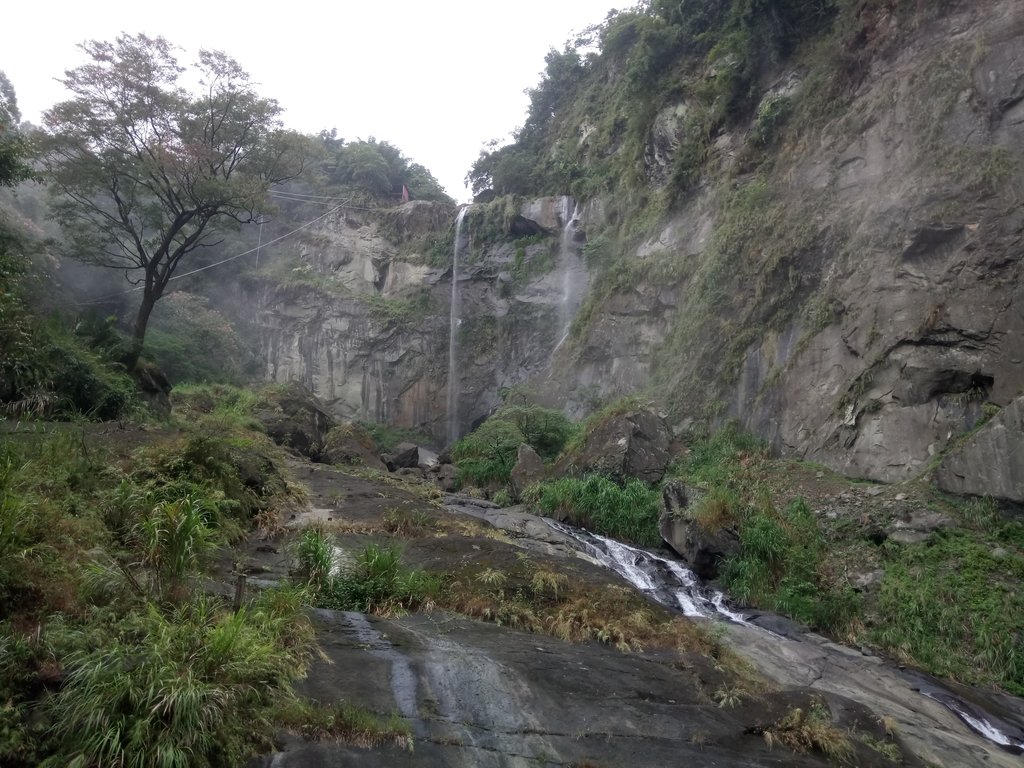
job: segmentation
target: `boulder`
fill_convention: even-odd
[[[661,481],[671,458],[669,451],[671,433],[663,419],[649,409],[636,409],[607,417],[590,430],[586,436],[582,447],[559,460],[555,468],[555,475],[598,473],[605,475],[620,483],[634,477],[653,485]]]
[[[438,464],[431,472],[435,483],[442,492],[449,493],[455,492],[459,486],[456,466],[450,463]]]
[[[962,445],[944,458],[934,472],[934,482],[943,490],[961,495],[991,496],[997,499],[1024,504],[1024,396],[1017,398],[1004,408]]]
[[[740,549],[739,535],[733,528],[720,528],[706,531],[693,516],[691,507],[692,491],[679,481],[670,479],[662,489],[663,511],[659,521],[660,532],[665,543],[678,554],[692,571],[705,580],[717,578],[722,561],[738,553]]]
[[[952,523],[951,519],[945,515],[925,509],[921,509],[907,513],[893,522],[887,530],[888,539],[902,544],[918,543],[927,540],[934,533],[940,529],[950,527]]]
[[[276,443],[292,449],[316,461],[320,460],[327,435],[336,423],[312,392],[294,381],[282,389],[273,391],[264,396],[264,401],[253,413],[254,417],[262,423],[267,433]]]
[[[398,444],[392,452],[382,457],[388,469],[393,472],[400,469],[411,468],[417,468],[420,462],[419,453],[419,447],[413,443],[403,442]]]
[[[542,458],[533,448],[524,443],[519,446],[517,454],[517,461],[510,474],[510,479],[513,495],[518,499],[525,489],[535,483],[542,481],[546,475],[546,469]]]
[[[376,445],[373,439],[366,430],[353,423],[347,423],[334,428],[327,434],[324,444],[321,458],[324,463],[348,465],[358,465],[383,472],[388,470],[377,454]]]

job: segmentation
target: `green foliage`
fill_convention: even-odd
[[[528,247],[545,239],[546,235],[540,235],[529,238],[522,238],[516,242],[515,258],[509,270],[513,280],[513,288],[518,288],[524,285],[534,278],[551,272],[557,266],[557,245],[555,241],[551,240],[547,243],[547,247],[536,249],[529,255]]]
[[[673,469],[673,473],[690,483],[710,490],[716,488],[728,488],[741,472],[743,463],[751,456],[762,457],[767,456],[767,445],[758,438],[741,430],[736,422],[730,422],[722,428],[707,436],[692,442],[686,455]]]
[[[389,326],[408,326],[420,322],[429,316],[435,309],[432,302],[429,290],[423,289],[408,298],[385,297],[379,294],[370,294],[359,297],[367,306],[372,317],[382,323]]]
[[[204,435],[201,421],[190,438],[115,456],[102,444],[123,439],[88,426],[35,426],[9,435],[0,445],[0,702],[0,762],[7,766],[52,765],[234,765],[242,762],[254,744],[267,744],[272,733],[269,716],[307,663],[312,635],[297,595],[269,591],[234,615],[210,599],[190,592],[213,546],[237,535],[252,504],[260,505],[279,488],[248,475],[244,483],[236,460],[265,450],[225,434]],[[62,689],[41,706],[41,693],[54,689],[60,669],[68,670]],[[24,638],[14,628],[41,628]]]
[[[304,531],[300,537],[297,549],[298,569],[298,576],[317,593],[329,584],[334,573],[336,563],[334,548],[331,538],[324,530],[317,528],[311,528]]]
[[[319,606],[339,610],[348,610],[368,613],[385,614],[413,610],[430,603],[441,586],[437,578],[422,571],[405,568],[401,563],[399,551],[393,547],[382,547],[371,543],[357,557],[354,566],[342,569],[341,573],[329,579],[316,594],[315,600]],[[321,532],[315,536],[322,537],[326,535]]]
[[[835,583],[827,571],[827,550],[823,534],[813,514],[803,499],[792,500],[780,513],[774,505],[765,475],[772,471],[764,466],[769,461],[767,447],[762,441],[741,431],[734,422],[716,432],[693,442],[688,453],[670,472],[702,490],[695,509],[695,517],[706,529],[739,528],[741,553],[723,564],[723,578],[731,594],[741,601],[780,612],[827,631],[841,634],[856,616],[860,606],[850,588]]]
[[[96,636],[80,633],[69,640],[83,648],[67,657],[68,680],[50,707],[61,747],[44,765],[49,766],[127,765],[172,768],[239,764],[256,746],[269,743],[273,709],[289,699],[291,682],[305,674],[311,653],[312,632],[294,595],[268,593],[232,614],[211,598],[198,597],[165,615],[152,607],[112,624],[101,647],[90,647]]]
[[[486,421],[474,431],[457,442],[452,449],[452,457],[458,468],[458,479],[463,485],[470,484],[480,487],[503,486],[509,481],[511,471],[515,464],[517,452],[520,445],[525,442],[525,437],[516,425],[511,422],[493,418]]]
[[[137,523],[134,537],[142,556],[140,564],[151,569],[156,578],[155,592],[165,599],[177,600],[185,579],[198,568],[202,559],[212,551],[216,543],[214,531],[210,524],[215,514],[215,507],[209,500],[200,495],[188,493],[172,501],[160,501]]]
[[[101,527],[86,514],[90,506],[88,501],[102,466],[73,434],[65,433],[22,446],[10,441],[0,442],[0,620],[19,612],[40,613],[64,602],[64,596],[74,588],[77,567],[85,551],[103,541]]]
[[[426,434],[418,430],[371,422],[362,421],[357,423],[368,433],[374,441],[380,453],[391,453],[399,443],[408,442],[419,445],[424,445],[430,441]]]
[[[174,387],[171,397],[174,414],[193,424],[208,416],[216,420],[226,427],[226,431],[239,430],[262,431],[262,426],[252,415],[256,407],[262,403],[264,390],[256,390],[249,388],[242,388],[228,384],[181,384]]]
[[[514,499],[511,492],[508,488],[500,488],[494,495],[492,499],[493,503],[500,507],[512,506],[514,502]]]
[[[535,405],[509,401],[478,428],[455,444],[452,451],[453,459],[458,467],[459,483],[485,488],[498,489],[507,484],[516,461],[519,446],[525,443],[533,448],[543,459],[554,459],[575,432],[575,427],[562,412]]]
[[[489,420],[510,422],[516,427],[526,443],[545,459],[552,459],[558,455],[576,430],[576,426],[560,411],[526,403],[520,404],[508,401]]]
[[[640,481],[632,478],[623,487],[600,475],[589,475],[582,478],[567,477],[542,483],[528,490],[527,499],[547,515],[559,518],[567,518],[574,524],[605,535],[649,547],[658,546],[661,541],[658,525],[660,513],[660,493]]]
[[[401,200],[403,186],[407,187],[411,199],[430,200],[452,204],[452,200],[433,176],[425,167],[406,158],[398,148],[385,141],[379,141],[374,137],[347,143],[333,132],[321,132],[319,138],[324,154],[322,169],[327,187],[336,193],[346,190],[361,193],[360,200],[367,202],[396,202]]]
[[[120,418],[136,410],[138,405],[135,385],[121,365],[90,337],[88,324],[73,333],[60,317],[42,318],[30,310],[31,293],[26,289],[26,282],[33,278],[27,253],[37,245],[5,221],[0,211],[0,411],[12,415],[30,415],[49,418],[66,418],[79,415],[102,419]]]
[[[146,358],[157,364],[174,386],[184,382],[209,382],[241,384],[254,376],[258,363],[231,323],[204,298],[181,292],[167,294],[154,311],[144,350]]]
[[[1024,695],[1024,652],[1019,639],[1024,636],[1024,596],[1019,587],[1024,575],[1024,526],[1020,522],[989,518],[981,534],[967,531],[941,532],[925,543],[908,545],[886,544],[883,551],[885,573],[873,615],[870,639],[900,656],[914,660],[933,673],[976,684],[997,684],[1016,695]]]
[[[28,161],[29,147],[24,135],[17,129],[21,118],[14,89],[4,72],[0,71],[0,186],[14,186],[21,182],[34,178],[35,174]]]
[[[89,41],[81,46],[89,61],[66,72],[62,82],[72,97],[45,112],[42,161],[54,200],[53,209],[73,253],[86,260],[131,272],[142,285],[141,299],[125,364],[132,369],[141,350],[151,312],[179,265],[218,239],[216,229],[257,220],[269,188],[300,173],[308,140],[281,127],[278,102],[259,96],[239,64],[222,52],[201,50],[195,67],[203,86],[191,92],[182,86],[180,68],[173,46],[162,38],[122,35],[113,42]]]
[[[725,583],[732,595],[742,602],[769,608],[830,632],[840,632],[847,626],[858,610],[857,598],[851,589],[831,589],[818,573],[825,556],[824,541],[813,514],[803,499],[796,499],[780,515],[770,508],[755,511],[743,520],[740,529],[741,551],[739,556],[726,562],[723,574]]]
[[[763,148],[771,145],[777,135],[779,128],[788,118],[792,109],[792,99],[788,96],[776,94],[767,97],[758,108],[751,137],[755,144]]]
[[[321,706],[307,701],[297,700],[286,704],[283,708],[275,712],[275,721],[287,728],[298,731],[308,740],[326,739],[354,745],[365,749],[388,744],[392,744],[413,751],[413,737],[409,724],[396,713],[383,716],[347,701],[336,702],[328,706]]]
[[[612,418],[628,413],[637,409],[651,407],[651,401],[642,395],[638,394],[624,396],[604,405],[589,415],[566,435],[567,439],[562,452],[568,455],[582,449],[589,434]]]

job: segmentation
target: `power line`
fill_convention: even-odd
[[[336,206],[329,211],[266,243],[261,243],[256,247],[191,271],[170,277],[168,282],[187,277],[224,264],[247,255],[258,252],[262,248],[272,245],[285,239],[329,216],[346,206],[342,204]],[[140,285],[129,289],[85,302],[77,302],[75,306],[83,306],[102,303],[113,298],[141,290],[145,287]]]
[[[331,200],[343,200],[348,199],[335,196],[321,195],[314,195],[305,193],[295,192],[288,190],[273,190],[268,193],[274,196],[280,196],[284,195],[303,198],[313,198]]]

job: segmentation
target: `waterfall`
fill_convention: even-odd
[[[559,326],[557,332],[558,340],[554,349],[557,350],[567,339],[575,313],[586,286],[587,277],[575,246],[575,238],[581,212],[579,203],[569,196],[562,196],[560,215],[562,227],[559,255],[559,268],[561,273],[562,291],[559,306]]]
[[[695,575],[679,563],[661,556],[588,531],[553,521],[546,520],[552,528],[573,538],[592,557],[656,601],[687,616],[708,617],[718,616],[739,624],[749,624],[744,616],[728,608],[723,593],[702,586]]]
[[[576,302],[575,277],[577,270],[573,262],[575,257],[574,248],[575,227],[578,221],[579,205],[570,196],[563,196],[561,208],[562,229],[559,259],[562,272],[562,292],[559,315],[560,320],[559,337],[559,345],[567,337],[573,317]]]
[[[459,313],[458,272],[462,225],[469,206],[461,208],[456,219],[453,252],[451,301],[450,302],[450,319],[447,406],[447,440],[449,445],[455,442],[459,436],[457,353],[458,329],[461,319]]]

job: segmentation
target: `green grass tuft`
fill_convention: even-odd
[[[641,546],[658,546],[661,542],[658,524],[660,513],[660,494],[639,480],[631,479],[623,487],[600,475],[589,475],[583,478],[568,477],[539,484],[528,491],[528,500],[549,516],[569,519],[574,524],[608,536],[629,541]]]

